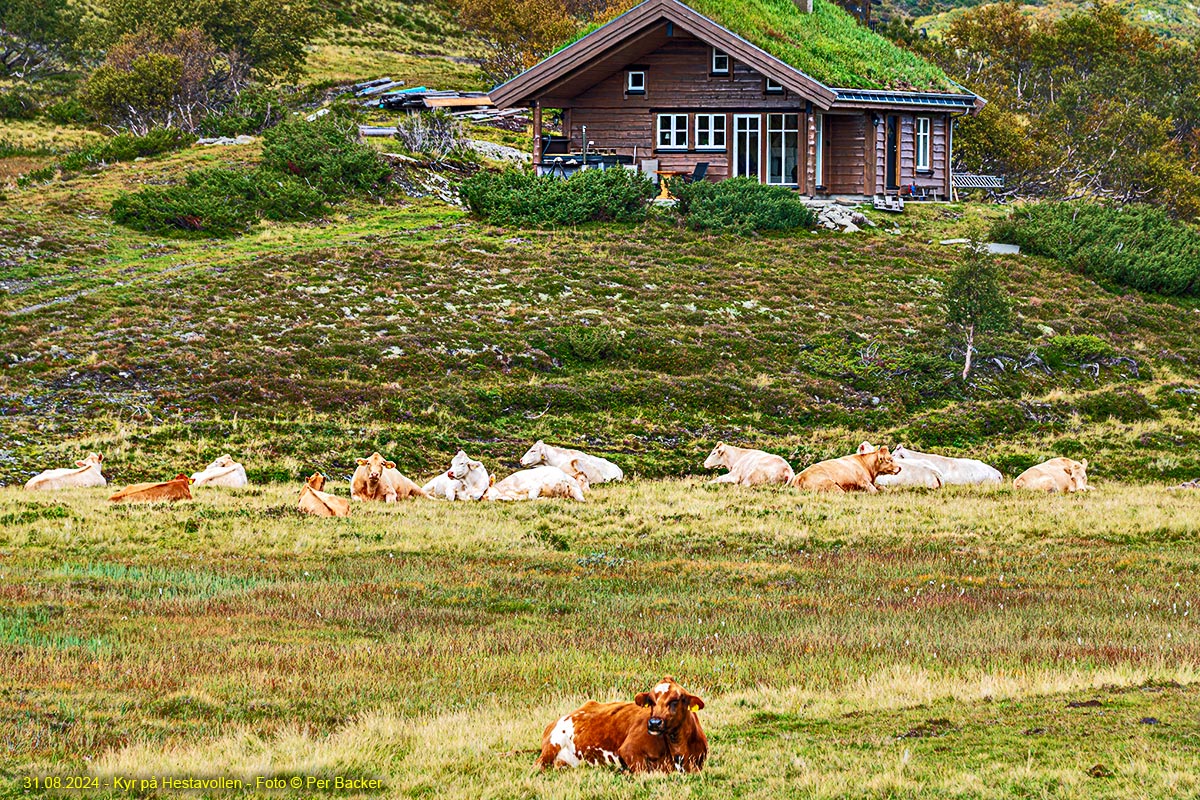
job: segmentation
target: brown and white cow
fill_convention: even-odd
[[[917,488],[940,489],[944,484],[943,474],[930,463],[912,459],[907,459],[900,464],[901,470],[898,474],[886,475],[877,475],[875,482],[878,488]],[[873,452],[878,449],[869,442],[865,441],[858,446],[857,453],[861,454]],[[897,460],[893,452],[893,460]]]
[[[413,481],[400,473],[396,468],[394,462],[386,460],[376,451],[369,458],[357,460],[358,466],[352,477],[351,486],[351,496],[352,500],[394,502],[412,497],[428,497],[427,493]]]
[[[105,486],[107,482],[101,472],[103,456],[92,451],[84,459],[76,461],[76,467],[46,470],[30,479],[25,485],[25,489],[30,491],[51,490]]]
[[[686,691],[668,675],[651,690],[637,694],[633,702],[600,703],[593,701],[549,724],[543,732],[541,753],[536,763],[543,770],[551,766],[574,767],[583,764],[610,764],[637,772],[662,771],[695,772],[701,770],[706,759],[708,746],[696,712],[704,708],[704,702],[698,697]]]
[[[728,469],[727,473],[714,479],[709,483],[732,483],[747,486],[776,483],[787,484],[794,478],[794,470],[782,457],[755,449],[740,448],[721,442],[716,445],[704,462],[704,468],[709,469],[724,467]]]
[[[886,446],[871,452],[851,455],[816,463],[795,476],[792,485],[798,488],[813,491],[848,492],[853,491],[879,492],[874,481],[880,475],[893,475],[901,472],[901,467],[893,460]]]
[[[151,502],[191,500],[192,496],[189,487],[191,480],[187,475],[179,474],[174,478],[165,482],[133,484],[111,495],[108,499],[113,502]]]
[[[350,515],[350,502],[345,498],[336,496],[322,491],[326,482],[324,476],[318,472],[309,477],[299,496],[298,509],[302,512],[321,517],[344,517]]]
[[[1086,459],[1081,462],[1059,457],[1030,468],[1014,479],[1014,489],[1025,489],[1052,492],[1065,492],[1069,493],[1088,491],[1092,489],[1087,483],[1086,471],[1088,466]]]

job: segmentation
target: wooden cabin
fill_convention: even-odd
[[[649,172],[693,173],[698,164],[705,164],[708,181],[743,175],[764,183],[792,187],[811,197],[868,197],[882,195],[950,196],[954,118],[981,109],[983,100],[950,80],[934,66],[860,26],[844,10],[828,0],[689,0],[646,0],[490,92],[491,99],[500,107],[527,106],[534,110],[534,161],[547,171],[565,162],[580,164],[584,155],[607,164],[629,164]],[[562,111],[563,136],[556,153],[545,153],[542,121],[547,108]]]

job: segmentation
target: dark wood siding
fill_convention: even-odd
[[[906,113],[900,116],[900,152],[901,158],[900,183],[902,187],[915,186],[930,190],[936,190],[941,196],[945,195],[947,180],[948,144],[947,134],[949,119],[945,114],[931,114],[927,115]],[[915,134],[915,119],[919,116],[928,116],[930,120],[930,167],[928,171],[917,172],[915,164],[916,139]],[[884,146],[885,126],[880,125],[876,130],[875,138],[878,157],[875,164],[876,184],[879,188],[884,186],[885,172]],[[882,116],[887,112],[877,112]]]
[[[849,115],[827,114],[825,118],[825,135],[826,143],[824,168],[826,189],[828,194],[862,194],[865,190],[865,173],[864,168],[866,153],[867,117],[862,114]]]
[[[709,162],[708,178],[719,181],[730,175],[733,134],[732,112],[752,113],[778,111],[803,114],[805,102],[792,93],[766,94],[763,75],[735,61],[730,75],[711,75],[711,47],[689,35],[677,31],[662,47],[636,61],[636,67],[646,69],[646,93],[629,95],[625,90],[625,68],[613,73],[568,102],[571,150],[581,150],[584,143],[583,126],[587,126],[587,138],[597,149],[614,150],[625,155],[636,155],[638,159],[659,159],[661,169],[691,170],[697,162]],[[658,113],[688,113],[688,151],[657,150],[655,138]],[[695,114],[726,111],[726,148],[722,151],[695,149]],[[767,136],[763,118],[762,141]]]

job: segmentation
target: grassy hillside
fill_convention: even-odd
[[[1193,41],[1200,35],[1200,12],[1194,4],[1180,0],[1119,0],[1115,4],[1128,20],[1141,25],[1159,35]],[[916,18],[916,28],[926,28],[930,34],[936,35],[947,28],[952,20],[965,9],[986,4],[977,0],[921,0],[912,3],[900,0],[890,5],[889,13],[905,14]],[[1066,15],[1087,5],[1069,0],[1043,0],[1022,5],[1026,13],[1040,17],[1053,18]]]
[[[855,236],[804,233],[747,239],[685,232],[666,216],[639,226],[550,231],[500,230],[468,220],[460,211],[421,200],[349,205],[315,224],[271,225],[233,240],[164,239],[119,228],[105,216],[110,201],[124,188],[177,179],[190,167],[255,160],[253,145],[241,148],[194,148],[168,158],[115,165],[100,173],[9,191],[0,215],[2,267],[0,407],[4,432],[0,480],[20,483],[37,468],[91,448],[105,451],[115,480],[161,475],[233,449],[258,479],[294,479],[314,465],[347,475],[355,457],[379,448],[415,474],[436,471],[460,445],[508,464],[536,437],[585,445],[646,476],[689,474],[717,439],[766,446],[800,465],[853,448],[862,437],[985,455],[1011,475],[1047,455],[1087,456],[1098,475],[1173,482],[1199,475],[1196,301],[1165,300],[1095,283],[1040,258],[1008,257],[1004,262],[1019,328],[985,343],[978,373],[964,386],[954,377],[962,358],[943,326],[939,284],[958,255],[933,241],[961,234],[999,211],[980,207],[910,207],[895,234],[880,229]],[[1108,359],[1079,359],[1063,335],[1095,335],[1112,348]]]
[[[0,743],[0,796],[19,797],[27,775],[194,776],[377,777],[387,788],[365,796],[582,798],[1189,797],[1199,791],[1200,698],[1196,537],[1200,495],[1101,483],[1089,496],[1047,497],[1002,489],[800,498],[791,491],[645,481],[597,488],[586,505],[560,501],[510,505],[432,502],[356,508],[348,520],[317,520],[294,513],[296,486],[197,491],[197,501],[173,507],[112,508],[101,491],[46,498],[0,489]],[[671,673],[706,701],[700,716],[710,738],[710,761],[701,775],[633,777],[602,768],[539,775],[531,769],[543,726],[588,698],[627,699]],[[308,797],[334,794],[301,790],[261,796]],[[106,786],[86,796],[128,797]]]

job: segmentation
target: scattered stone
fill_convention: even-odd
[[[1114,776],[1114,773],[1107,767],[1101,764],[1096,764],[1087,771],[1089,775],[1094,778],[1110,778]]]
[[[240,135],[236,137],[216,137],[202,138],[197,140],[197,145],[208,146],[220,146],[243,145],[251,144],[255,141],[255,137],[244,135]]]
[[[1153,717],[1144,717],[1139,720],[1140,724],[1149,725],[1158,725],[1162,723],[1157,718]]]
[[[530,163],[532,158],[531,154],[519,149],[483,140],[470,140],[469,144],[480,156],[487,160],[523,163]]]
[[[851,233],[860,231],[865,226],[875,227],[875,223],[860,211],[850,205],[849,201],[805,200],[806,205],[816,214],[818,226],[830,230],[839,230],[844,233]]]
[[[1169,487],[1169,490],[1175,491],[1176,490],[1181,490],[1200,489],[1200,478],[1187,481],[1175,486]]]

